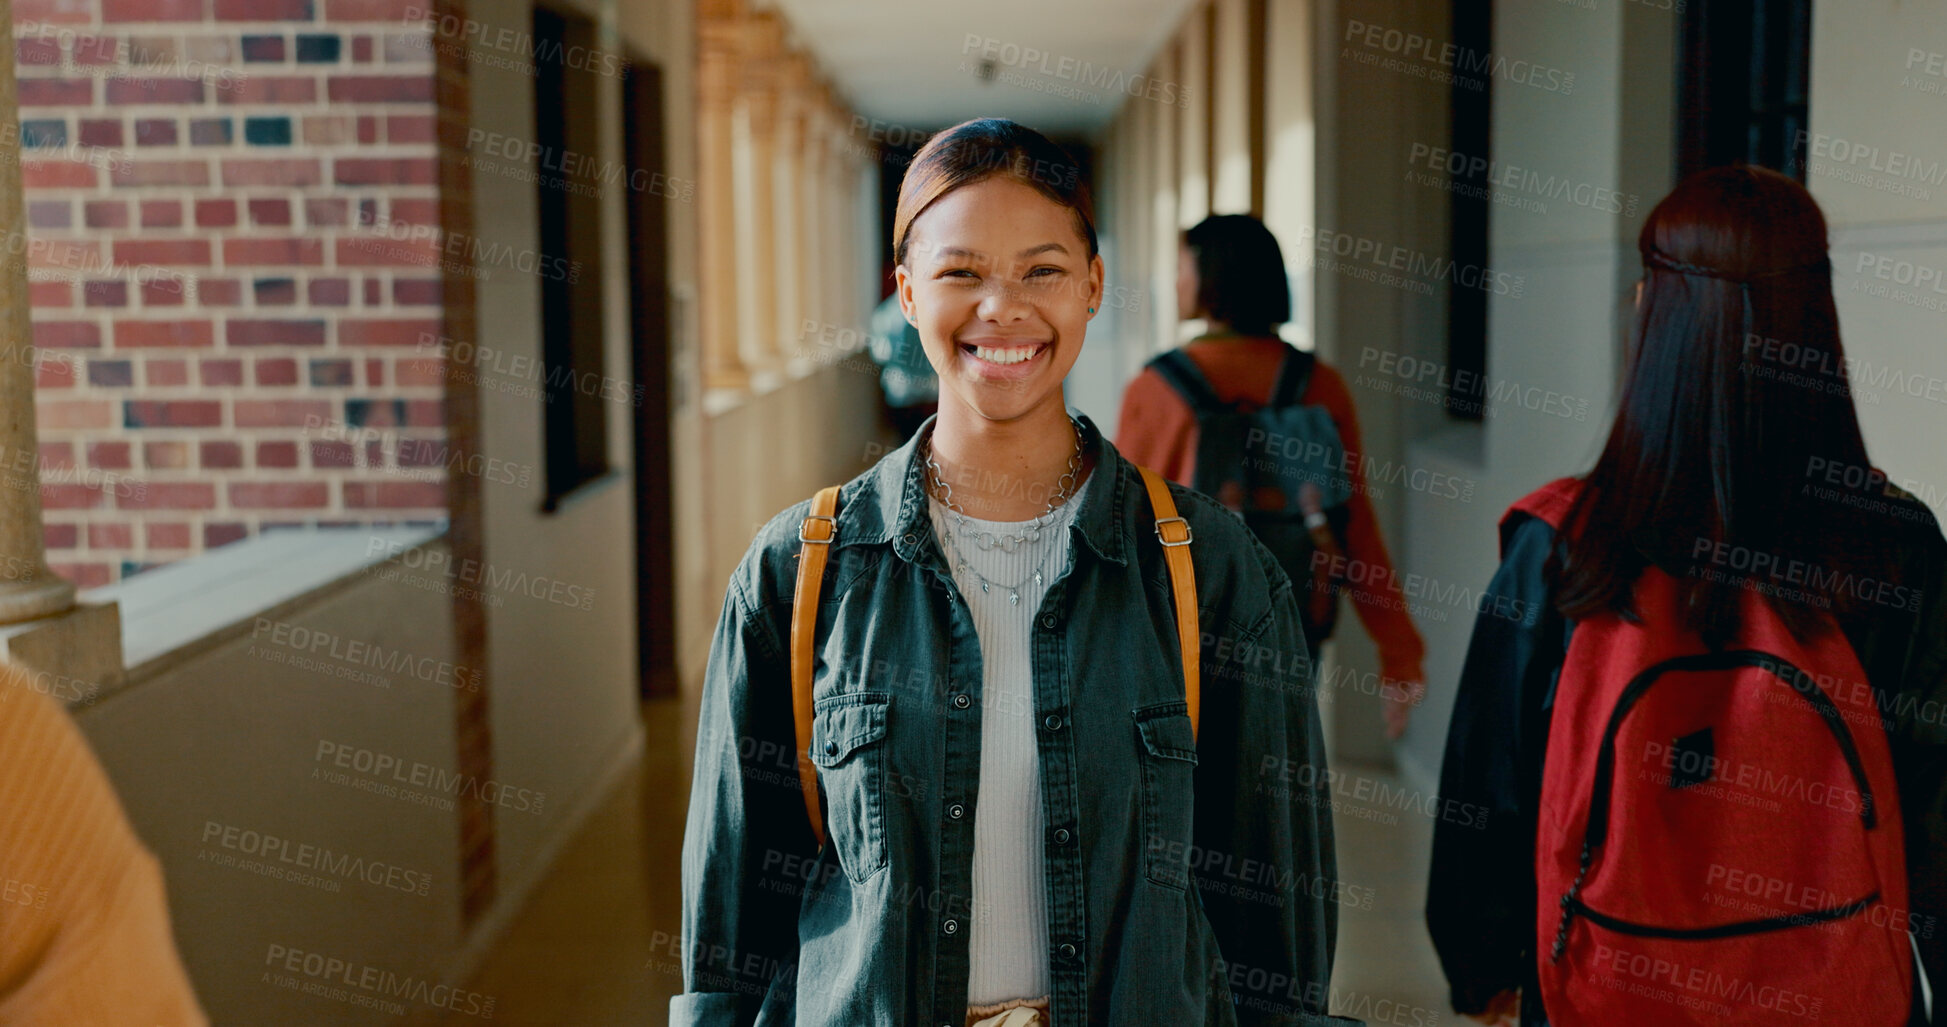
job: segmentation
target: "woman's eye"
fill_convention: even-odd
[[[1062,273],[1064,269],[1054,266],[1041,266],[1033,269],[1029,272],[1028,277],[1045,276],[1044,273],[1049,274],[1057,274]]]
[[[973,271],[963,268],[950,268],[941,272],[938,277],[942,278],[957,277],[971,278],[976,277]]]

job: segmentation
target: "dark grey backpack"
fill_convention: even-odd
[[[1330,576],[1314,565],[1313,555],[1319,548],[1307,524],[1301,489],[1315,486],[1317,506],[1325,515],[1334,539],[1344,539],[1348,523],[1351,476],[1344,447],[1327,407],[1300,404],[1316,361],[1313,355],[1289,346],[1267,403],[1261,407],[1223,402],[1193,360],[1179,348],[1156,357],[1149,365],[1190,405],[1199,427],[1193,486],[1238,514],[1281,563],[1298,591],[1308,643],[1314,648],[1332,633],[1338,612],[1335,597],[1313,596],[1317,590],[1333,588]]]

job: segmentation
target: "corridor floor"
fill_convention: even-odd
[[[633,1027],[666,1024],[669,997],[681,990],[679,881],[677,870],[687,789],[682,779],[680,703],[671,699],[643,705],[647,752],[642,770],[595,812],[482,967],[470,988],[496,998],[494,1021],[518,1027]],[[1333,1012],[1364,1019],[1370,1027],[1437,1024],[1456,1020],[1445,1003],[1445,986],[1421,922],[1431,825],[1409,799],[1384,804],[1342,804],[1337,817],[1341,874],[1347,885],[1333,986]],[[1395,781],[1382,772],[1347,769],[1385,787],[1359,789],[1397,797]],[[438,1022],[443,1026],[472,1020],[455,1016]]]

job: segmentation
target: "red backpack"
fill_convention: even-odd
[[[1605,615],[1576,624],[1558,677],[1545,760],[1537,839],[1537,961],[1544,1009],[1553,1027],[1639,1024],[1721,1026],[1818,1022],[1895,1027],[1908,1022],[1913,983],[1902,826],[1888,740],[1860,662],[1837,624],[1808,642],[1795,639],[1754,589],[1742,590],[1740,631],[1718,652],[1676,623],[1676,580],[1652,566],[1638,579],[1633,597],[1640,624]],[[1513,506],[1560,528],[1581,483],[1561,478]]]

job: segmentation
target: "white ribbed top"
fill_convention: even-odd
[[[1038,542],[1021,543],[1011,553],[998,546],[984,550],[960,532],[960,525],[995,534],[1024,534],[1028,523],[952,517],[937,499],[929,501],[934,527],[975,626],[983,660],[981,757],[975,810],[968,1002],[977,1006],[1050,994],[1043,824],[1030,643],[1033,622],[1049,586],[1067,565],[1069,526],[1088,486],[1086,482],[1053,513]],[[984,592],[980,580],[960,565],[963,559],[990,583]],[[1008,586],[1018,584],[1019,603],[1010,603]]]

